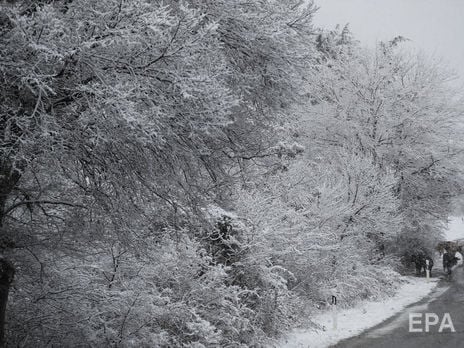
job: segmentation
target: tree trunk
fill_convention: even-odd
[[[6,165],[4,161],[0,161],[0,252],[4,248],[6,248],[8,244],[2,232],[4,220],[6,213],[6,205],[8,198],[15,187],[21,176],[20,172],[17,170],[12,170],[11,166]],[[6,347],[5,330],[6,311],[9,289],[14,277],[15,270],[12,264],[1,256],[0,259],[0,348]]]
[[[4,259],[0,257],[0,347],[2,348],[6,346],[5,333],[5,328],[6,310],[8,298],[9,289],[14,277],[15,270],[11,263]]]

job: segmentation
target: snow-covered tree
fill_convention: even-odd
[[[458,135],[462,130],[462,105],[449,83],[449,75],[434,62],[400,51],[397,46],[402,39],[398,38],[388,43],[381,44],[375,52],[352,51],[342,59],[329,59],[318,65],[313,75],[313,88],[311,93],[314,105],[313,112],[307,123],[313,130],[309,132],[319,146],[349,149],[362,156],[368,156],[380,171],[393,171],[396,178],[395,193],[401,203],[400,210],[403,216],[403,231],[398,237],[403,240],[409,236],[422,241],[429,250],[437,239],[450,211],[451,198],[462,191],[462,170],[459,159],[462,155],[462,145]]]
[[[274,277],[264,264],[255,264],[253,270],[243,269],[247,283],[234,284],[229,264],[211,254],[213,243],[205,238],[215,226],[205,218],[203,208],[213,201],[224,203],[237,178],[244,174],[245,162],[275,155],[274,137],[268,138],[272,125],[288,108],[283,103],[301,83],[301,76],[311,45],[305,38],[310,34],[311,6],[303,7],[269,1],[258,7],[252,1],[231,7],[228,3],[77,0],[73,1],[20,1],[3,3],[0,8],[1,151],[0,156],[0,219],[2,226],[1,245],[4,256],[15,262],[17,279],[12,289],[8,330],[11,344],[72,345],[82,341],[99,345],[127,346],[153,343],[168,346],[186,344],[232,344],[250,342],[269,333],[264,312],[267,289],[253,298],[254,287],[276,288],[273,282],[259,281],[265,274]],[[152,271],[167,277],[154,277],[143,270],[161,263]],[[153,304],[152,312],[143,307],[148,303]],[[290,78],[286,73],[287,68],[295,71]]]

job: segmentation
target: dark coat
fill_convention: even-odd
[[[449,253],[444,253],[443,256],[443,268],[450,268],[457,264],[457,261],[460,259],[455,256]]]

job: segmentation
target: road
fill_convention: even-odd
[[[463,267],[457,267],[453,273],[453,278],[449,281],[445,280],[441,280],[435,290],[427,297],[420,302],[408,307],[401,313],[366,331],[360,335],[343,341],[332,347],[337,348],[405,348],[451,348],[464,347],[464,271]],[[413,324],[413,329],[420,329],[424,332],[409,332],[409,313],[422,313],[422,323]],[[439,318],[438,324],[429,327],[429,332],[425,332],[425,313],[435,313]],[[455,332],[451,332],[451,329],[446,328],[439,332],[439,327],[444,317],[445,313],[449,313]],[[445,276],[440,271],[436,272],[439,277]],[[416,321],[421,320],[417,317]]]

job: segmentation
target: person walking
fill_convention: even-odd
[[[443,254],[443,269],[448,279],[451,278],[452,268],[452,257],[449,251],[449,248],[446,248]]]

